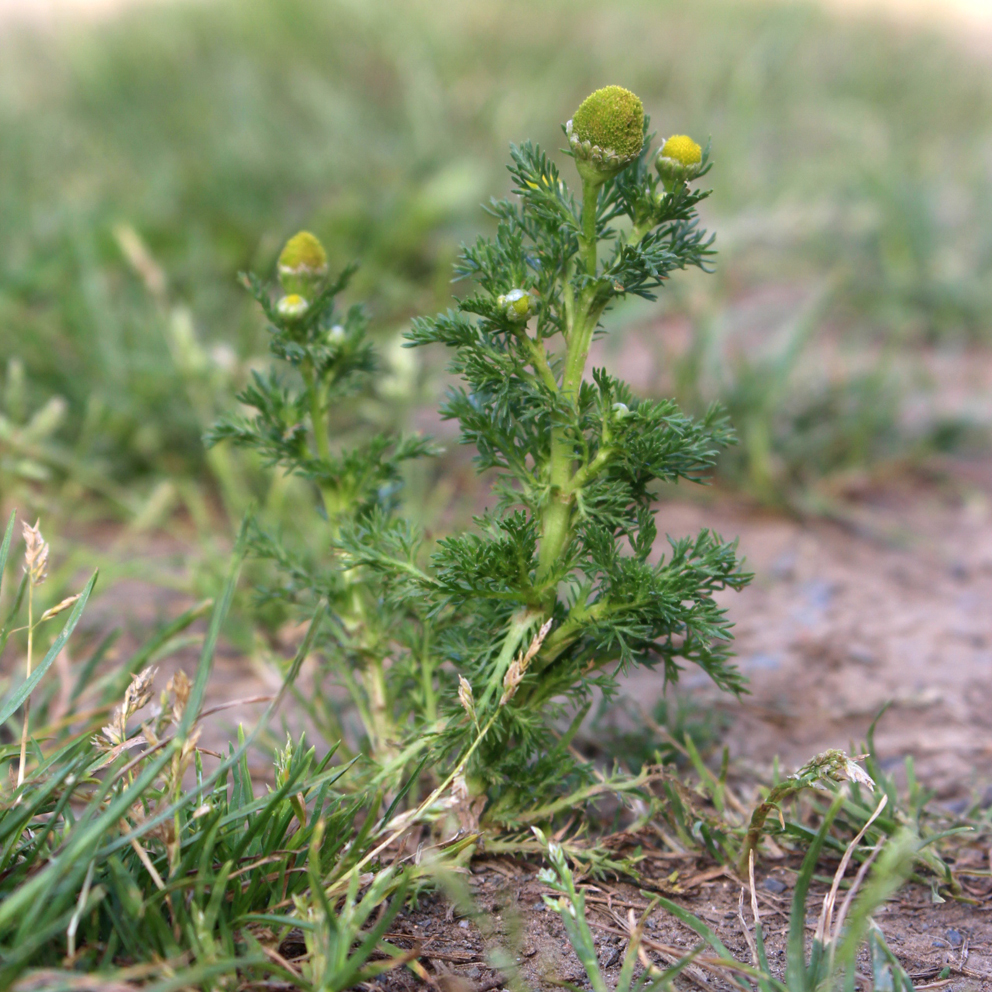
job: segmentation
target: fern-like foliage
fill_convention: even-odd
[[[274,373],[258,374],[238,399],[256,415],[219,424],[210,437],[255,447],[269,463],[313,481],[326,514],[326,567],[319,577],[282,552],[274,540],[263,550],[280,564],[293,591],[327,597],[337,617],[329,667],[351,691],[367,730],[373,757],[396,774],[427,753],[438,768],[475,745],[465,771],[470,792],[487,794],[491,811],[512,808],[514,798],[555,789],[576,770],[567,745],[596,688],[611,694],[620,673],[635,666],[656,667],[672,683],[687,664],[698,665],[723,689],[739,694],[744,682],[730,659],[730,625],[713,595],[748,582],[733,544],[712,532],[670,537],[661,553],[654,516],[660,483],[705,481],[718,453],[734,439],[725,415],[716,407],[696,422],[669,400],[642,400],[605,369],[587,369],[589,348],[612,304],[631,294],[652,300],[676,269],[709,266],[714,240],[700,227],[696,207],[708,194],[689,185],[709,170],[708,151],[690,176],[655,176],[646,126],[642,152],[624,167],[602,176],[580,162],[582,195],[576,199],[547,155],[529,143],[511,149],[512,197],[490,203],[496,234],[464,247],[455,274],[472,284],[471,293],[444,314],[413,321],[408,346],[442,344],[452,351],[450,368],[460,379],[440,407],[444,417],[459,421],[462,442],[475,448],[479,471],[497,469],[496,505],[469,530],[429,543],[397,510],[400,463],[430,451],[423,439],[379,436],[350,451],[333,451],[327,440],[326,419],[332,404],[345,403],[375,364],[356,308],[336,325],[334,299],[348,275],[320,289],[305,316],[286,319],[257,280],[247,282],[272,323],[273,353],[295,373],[295,386]],[[567,710],[573,730],[556,736],[553,723]]]

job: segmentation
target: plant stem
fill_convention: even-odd
[[[302,372],[309,396],[312,427],[317,455],[322,460],[329,461],[331,457],[326,422],[326,411],[322,400],[321,391],[316,381],[315,373],[308,361],[302,367]]]
[[[396,736],[390,710],[388,689],[383,662],[378,658],[370,658],[363,667],[361,678],[368,702],[367,717],[356,692],[352,693],[362,715],[371,744],[372,753],[378,761],[385,763],[395,756],[395,750],[389,742]],[[327,464],[332,461],[327,428],[327,407],[326,396],[318,380],[313,366],[308,359],[301,366],[301,374],[307,389],[315,450],[318,459]],[[346,615],[365,624],[365,605],[362,599],[357,568],[343,572],[343,578],[350,588]],[[340,534],[339,517],[342,509],[338,492],[331,486],[319,485],[332,537],[335,541]]]
[[[18,788],[23,784],[26,760],[26,749],[28,737],[31,698],[29,694],[24,703],[24,711],[17,783]],[[27,629],[28,635],[26,669],[26,679],[30,677],[32,670],[33,632],[33,595],[34,583],[29,576],[28,587],[28,622]]]
[[[370,732],[373,758],[381,764],[385,764],[395,756],[395,748],[389,743],[392,736],[392,720],[390,719],[384,666],[381,660],[377,658],[368,662],[363,674],[368,697],[371,721]]]
[[[552,429],[549,475],[549,495],[542,514],[542,535],[538,557],[537,586],[551,583],[556,566],[567,544],[571,531],[573,500],[572,484],[573,447],[569,438],[567,423],[557,423]],[[561,392],[562,397],[575,404],[587,360],[592,333],[598,318],[591,313],[592,297],[588,291],[583,291],[574,303],[567,333],[566,353]],[[597,268],[597,217],[599,184],[584,179],[583,188],[581,249],[586,272],[594,278]],[[547,594],[546,609],[553,608],[557,590],[553,587]],[[570,280],[566,272],[565,299],[571,299]]]
[[[582,227],[583,231],[582,244],[583,259],[589,276],[595,277],[597,266],[597,233],[596,228],[599,184],[583,179]]]
[[[747,832],[739,854],[737,866],[738,872],[747,871],[751,852],[756,851],[762,835],[764,825],[770,813],[779,808],[779,804],[802,789],[794,780],[790,778],[773,788],[766,799],[756,807],[752,813]]]
[[[437,701],[433,683],[434,667],[433,660],[430,653],[430,641],[431,629],[430,624],[425,622],[423,633],[423,641],[421,663],[421,674],[424,699],[425,716],[428,723],[434,723],[437,719]]]
[[[316,380],[315,371],[308,360],[301,365],[301,374],[307,389],[315,448],[317,457],[326,464],[330,464],[331,456],[326,419],[327,411],[322,392]],[[339,510],[337,496],[333,488],[325,484],[318,484],[324,504],[325,510],[333,535],[337,536],[338,528],[336,522]]]

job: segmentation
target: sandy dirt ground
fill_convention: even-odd
[[[568,943],[558,916],[543,905],[542,894],[547,892],[531,866],[498,858],[483,858],[473,863],[470,887],[474,902],[486,913],[475,920],[452,918],[443,900],[423,900],[417,910],[396,920],[390,938],[398,947],[418,947],[438,986],[445,992],[486,992],[507,987],[505,977],[487,964],[486,951],[493,946],[511,947],[529,988],[549,991],[568,981],[587,988],[585,971]],[[934,985],[955,992],[987,992],[992,974],[992,923],[984,909],[951,902],[933,906],[927,890],[910,886],[877,917],[877,923],[918,988],[926,988],[946,966],[951,973],[950,983]],[[681,892],[674,899],[712,928],[739,961],[751,958],[743,928],[754,929],[749,907],[738,917],[739,883],[711,865],[698,865],[691,856],[681,858],[647,844],[641,848],[647,877],[659,881],[676,875]],[[587,916],[597,947],[599,963],[611,987],[617,981],[624,953],[630,911],[638,918],[646,911],[652,882],[645,887],[619,882],[600,882],[586,886]],[[794,864],[765,866],[756,876],[759,908],[770,968],[780,974],[784,961]],[[644,948],[653,961],[664,966],[697,946],[700,938],[672,915],[659,908],[647,916]],[[682,988],[734,990],[740,987],[696,969]],[[379,986],[397,992],[422,988],[411,975],[395,972],[379,979]],[[864,953],[857,966],[865,988],[871,966]],[[821,888],[810,894],[808,906],[818,908],[825,890]],[[817,910],[810,908],[806,930],[814,929]],[[292,945],[280,949],[292,954]]]

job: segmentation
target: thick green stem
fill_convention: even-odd
[[[588,276],[595,277],[597,266],[597,213],[599,184],[584,179],[583,186],[582,225],[583,234],[582,254]]]
[[[375,758],[385,765],[395,754],[395,747],[391,742],[396,736],[390,705],[385,669],[381,659],[371,658],[364,667],[361,676],[368,704],[367,712],[360,706]],[[305,361],[301,367],[301,373],[307,389],[315,452],[318,458],[327,465],[332,460],[327,427],[327,396],[310,361]],[[364,624],[366,611],[357,569],[349,569],[342,574],[348,589],[348,597],[342,614],[356,624]],[[320,490],[328,520],[332,539],[336,540],[340,532],[340,519],[343,509],[339,492],[332,485],[320,484]],[[359,703],[358,695],[353,691],[353,695]]]
[[[586,485],[600,473],[609,463],[616,453],[613,448],[604,445],[590,462],[575,473],[571,484],[573,489],[580,489]]]
[[[574,453],[566,422],[553,425],[549,469],[549,494],[542,515],[542,537],[539,551],[537,580],[539,587],[552,581],[557,564],[571,536],[574,501],[572,484]],[[572,404],[576,403],[598,314],[592,314],[592,293],[584,290],[570,308],[561,396]],[[594,278],[597,268],[597,216],[599,183],[584,179],[582,213],[582,257],[587,273]],[[547,594],[547,608],[553,607],[556,591],[553,587]],[[570,300],[570,283],[566,274],[566,299]]]
[[[539,588],[550,580],[568,539],[571,529],[572,500],[571,495],[553,487],[548,503],[544,507],[542,523],[542,535],[538,558],[537,584]],[[552,588],[547,595],[548,602],[544,606],[553,606],[556,589]]]
[[[557,393],[559,389],[558,385],[547,359],[544,347],[541,341],[535,340],[523,330],[522,338],[531,356],[531,362],[535,370],[548,390],[553,393]]]

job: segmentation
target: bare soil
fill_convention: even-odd
[[[564,981],[588,988],[586,972],[572,950],[558,915],[543,904],[542,894],[551,892],[538,881],[535,867],[524,862],[482,858],[473,864],[470,887],[479,912],[475,918],[458,918],[443,899],[426,899],[394,924],[390,940],[398,947],[419,948],[424,969],[444,992],[480,992],[507,987],[506,977],[490,965],[488,953],[496,948],[510,949],[530,989],[551,990]],[[660,889],[707,924],[740,961],[751,962],[744,927],[754,934],[748,894],[739,916],[740,883],[726,869],[657,850],[637,837],[645,854],[646,879],[641,886],[625,882],[598,882],[585,885],[588,919],[598,946],[600,966],[611,985],[616,982],[626,947],[630,912],[640,920],[652,895]],[[875,920],[918,988],[930,985],[945,966],[951,968],[949,981],[931,986],[967,992],[992,989],[992,886],[986,882],[973,906],[954,902],[933,905],[928,888],[906,887]],[[756,889],[770,967],[781,977],[784,967],[786,938],[796,864],[786,862],[756,873]],[[651,961],[664,967],[699,944],[699,936],[664,910],[657,909],[647,919],[643,946]],[[684,988],[721,989],[735,987],[698,967],[682,982]],[[380,977],[378,987],[401,990],[423,987],[411,973],[399,971]],[[812,934],[825,887],[814,888],[807,903],[807,934]],[[865,976],[872,972],[866,959],[858,964]],[[668,883],[675,871],[678,883]]]

